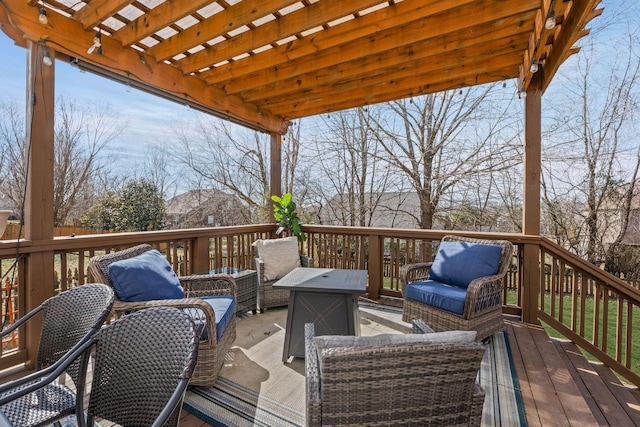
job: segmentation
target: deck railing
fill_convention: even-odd
[[[634,365],[633,356],[638,354],[640,326],[636,327],[640,302],[640,291],[566,251],[546,239],[517,234],[476,233],[447,231],[305,225],[308,240],[300,245],[301,252],[314,258],[316,267],[363,269],[368,271],[367,297],[374,300],[382,296],[401,297],[399,270],[403,264],[431,260],[442,237],[448,233],[491,239],[505,239],[514,243],[516,250],[505,283],[503,298],[503,311],[530,319],[539,318],[604,362],[630,381],[640,385],[640,367]],[[45,242],[21,241],[17,252],[15,241],[0,242],[0,273],[4,274],[12,262],[18,259],[17,269],[2,280],[2,313],[5,324],[27,311],[23,296],[28,288],[38,285],[24,283],[24,266],[33,252],[53,251],[54,257],[50,295],[87,281],[87,266],[91,256],[110,252],[142,243],[149,243],[165,255],[180,276],[226,266],[253,269],[254,250],[251,244],[257,239],[275,237],[275,224],[262,224],[247,226],[207,228],[137,233],[120,233],[56,238]],[[27,361],[23,331],[2,344],[6,350],[0,360],[0,369]],[[532,275],[530,271],[534,265],[540,270]],[[527,252],[533,261],[524,259]],[[537,283],[527,283],[533,277]]]

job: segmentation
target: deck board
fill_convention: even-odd
[[[555,390],[553,380],[549,374],[541,353],[532,331],[533,327],[529,327],[522,325],[514,326],[514,339],[518,344],[519,354],[514,356],[522,359],[526,371],[518,373],[521,389],[529,388],[533,397],[534,407],[524,407],[528,418],[538,419],[543,426],[553,425],[558,426],[572,426]]]
[[[598,407],[601,411],[609,425],[616,426],[634,426],[638,425],[629,415],[607,385],[605,380],[594,367],[582,354],[577,346],[570,342],[563,342],[559,344],[564,350],[568,358],[575,367],[579,377],[578,381],[582,381]]]

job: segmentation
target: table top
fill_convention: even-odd
[[[294,290],[300,290],[322,292],[361,293],[366,293],[367,275],[367,270],[358,270],[338,269],[320,268],[300,267],[293,270],[285,276],[272,285],[274,288]]]

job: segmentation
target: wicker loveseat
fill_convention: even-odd
[[[315,337],[313,324],[305,324],[306,406],[306,423],[308,427],[345,425],[370,426],[480,426],[485,395],[484,389],[475,381],[484,353],[484,346],[475,341],[475,331],[458,331],[434,333],[418,320],[414,325],[414,334],[379,335],[374,337],[330,336]]]
[[[199,336],[199,348],[197,364],[191,381],[192,385],[213,386],[224,363],[225,356],[231,347],[236,337],[236,324],[235,309],[236,283],[229,275],[211,275],[207,274],[177,277],[184,292],[183,297],[175,297],[171,299],[157,299],[151,298],[140,301],[123,301],[111,277],[110,266],[119,261],[128,260],[155,250],[149,245],[145,244],[116,252],[94,257],[90,260],[88,270],[90,278],[94,281],[104,283],[114,287],[116,298],[113,309],[118,317],[130,312],[154,306],[167,306],[181,309],[190,315],[195,320]],[[226,304],[220,307],[219,302]]]
[[[514,245],[504,240],[489,240],[452,236],[444,236],[433,262],[426,263],[408,264],[401,268],[400,275],[404,300],[403,309],[403,321],[410,322],[415,319],[421,319],[436,331],[461,330],[476,330],[478,340],[482,340],[504,329],[502,314],[502,283],[510,264]]]

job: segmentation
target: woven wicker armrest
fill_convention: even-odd
[[[502,290],[502,275],[498,275],[486,276],[475,279],[470,283],[467,289],[467,296],[464,309],[464,315],[468,315],[469,317],[473,317],[489,309],[495,309],[496,305],[501,306],[495,302],[500,301]]]
[[[255,262],[258,279],[260,282],[264,282],[264,271],[265,265],[263,260],[259,258],[256,257],[254,260]]]
[[[403,265],[400,269],[400,279],[402,286],[402,291],[403,297],[406,285],[417,281],[427,280],[428,275],[430,269],[432,265],[432,262],[425,263],[419,263],[409,264]]]
[[[412,332],[415,334],[424,334],[433,333],[436,332],[423,321],[419,319],[413,319],[412,322]]]
[[[305,377],[306,385],[306,425],[309,427],[321,426],[321,409],[322,405],[320,391],[320,374],[318,357],[316,345],[314,341],[315,332],[313,323],[307,323],[305,326],[305,367],[306,373]]]
[[[236,281],[230,275],[222,274],[213,275],[211,274],[202,274],[203,275],[180,276],[179,280],[185,292],[185,298],[192,298],[194,297],[199,298],[213,296],[220,296],[229,295],[236,298],[237,294],[237,288]]]
[[[148,301],[144,303],[146,308],[160,306],[177,308],[188,314],[195,322],[203,322],[205,325],[208,337],[216,337],[216,320],[215,313],[211,305],[198,298],[184,298],[182,299],[158,300]]]

